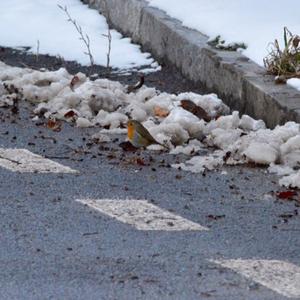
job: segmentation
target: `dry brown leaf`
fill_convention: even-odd
[[[47,124],[47,126],[46,124],[47,128],[52,130],[56,132],[57,132],[61,131],[61,126],[62,126],[61,122],[55,119],[48,119]]]
[[[130,86],[127,87],[127,92],[128,94],[137,90],[141,88],[143,85],[145,81],[145,79],[144,74],[140,74],[140,78],[139,82],[134,85]]]
[[[202,119],[207,122],[211,121],[211,118],[204,109],[194,103],[193,101],[189,100],[181,100],[181,107],[186,110],[190,112],[196,116],[200,119]]]
[[[72,79],[70,83],[70,87],[72,91],[74,91],[74,87],[80,80],[78,76],[76,74]]]
[[[79,115],[75,112],[76,111],[70,110],[64,114],[64,116],[67,120],[68,121],[75,122],[78,116]]]
[[[279,199],[288,200],[293,200],[296,195],[297,197],[297,192],[294,190],[287,190],[285,191],[280,191],[276,193],[276,195]]]
[[[138,149],[132,145],[129,141],[125,141],[127,142],[123,142],[118,145],[123,149],[123,151],[135,152]]]

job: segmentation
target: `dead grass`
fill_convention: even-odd
[[[271,48],[268,55],[264,59],[264,64],[266,68],[268,73],[277,76],[278,83],[284,83],[287,79],[295,77],[300,77],[300,36],[293,34],[284,26],[284,46],[281,50],[279,43],[277,39],[272,43],[270,44]]]

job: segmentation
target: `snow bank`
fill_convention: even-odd
[[[107,36],[108,26],[105,18],[95,10],[90,8],[79,0],[45,0],[41,1],[31,0],[11,0],[7,1],[0,1],[0,10],[1,14],[0,23],[0,36],[1,46],[12,47],[30,47],[31,53],[48,54],[55,56],[60,56],[67,60],[76,61],[83,65],[90,65],[89,57],[83,53],[87,50],[74,26],[67,20],[68,18],[64,12],[58,8],[58,4],[64,7],[66,6],[71,16],[82,28],[83,32],[89,36],[90,42],[90,47],[95,63],[101,65],[106,66],[106,57],[108,49],[108,41]],[[123,69],[139,69],[146,66],[145,72],[154,71],[160,69],[157,63],[151,58],[149,53],[142,53],[139,45],[131,44],[131,39],[122,37],[120,33],[115,30],[111,30],[112,39],[110,61],[112,67]]]
[[[294,34],[300,34],[300,29],[299,16],[300,4],[299,0],[288,0],[284,2],[277,0],[272,1],[268,0],[254,0],[250,1],[246,0],[213,0],[187,0],[183,1],[165,0],[147,0],[151,6],[155,6],[165,11],[171,16],[176,18],[183,22],[185,26],[196,29],[212,38],[214,38],[219,35],[225,40],[227,44],[244,42],[248,46],[246,50],[242,50],[244,54],[260,65],[263,65],[263,59],[268,53],[268,48],[271,42],[277,39],[283,44],[283,30],[284,26],[288,27]]]
[[[184,93],[177,95],[162,93],[155,89],[144,86],[135,92],[127,93],[127,87],[119,83],[103,79],[92,81],[82,73],[72,76],[64,69],[51,72],[10,67],[0,62],[0,106],[8,106],[13,104],[15,99],[24,99],[37,104],[33,112],[41,118],[51,118],[73,122],[79,127],[88,127],[95,126],[101,128],[100,132],[93,137],[100,142],[109,141],[109,134],[123,134],[127,132],[125,128],[128,118],[134,118],[140,120],[158,142],[168,145],[171,155],[184,154],[190,158],[172,167],[193,172],[202,172],[206,169],[211,170],[226,164],[230,165],[250,163],[268,166],[268,171],[283,176],[279,182],[283,186],[300,187],[300,125],[294,122],[289,122],[272,130],[267,128],[262,120],[255,120],[247,115],[240,116],[237,111],[230,112],[228,107],[214,94],[204,95],[198,95],[194,93]],[[181,100],[189,100],[203,109],[212,120],[206,122],[183,108],[181,104]],[[209,155],[200,154],[202,149],[212,147]],[[162,146],[151,146],[151,150],[161,150]]]

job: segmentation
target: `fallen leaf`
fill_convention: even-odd
[[[78,115],[75,111],[71,110],[68,111],[68,112],[64,114],[64,116],[68,121],[75,122],[78,116]]]
[[[62,131],[61,130],[61,122],[55,119],[48,119],[47,124],[47,128],[52,130],[56,132]]]
[[[223,218],[225,218],[225,215],[208,215],[207,218],[211,220],[217,220]]]
[[[168,116],[169,115],[169,111],[168,110],[163,108],[159,106],[154,106],[154,112],[155,116],[164,118]]]
[[[122,142],[118,145],[124,150],[122,151],[127,151],[134,152],[138,149],[132,145],[129,141],[126,142]]]
[[[74,87],[80,80],[78,76],[76,74],[72,79],[70,83],[70,87],[72,91],[74,91]]]
[[[207,122],[211,121],[211,118],[204,109],[194,103],[193,101],[189,100],[181,100],[181,107],[186,110],[190,112],[196,116],[200,119],[202,119]]]
[[[140,81],[136,84],[132,86],[128,86],[127,88],[127,92],[128,94],[139,89],[143,86],[144,82],[144,76],[142,73],[140,76]]]
[[[137,158],[136,161],[137,164],[141,166],[145,166],[146,165],[143,159],[139,158]]]
[[[276,195],[279,199],[289,200],[293,200],[293,197],[297,195],[296,191],[292,190],[289,190],[285,191],[277,192]]]
[[[72,110],[69,110],[68,112],[64,114],[64,117],[69,118],[76,116],[77,116],[77,113]]]

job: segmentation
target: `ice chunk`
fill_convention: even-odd
[[[286,176],[285,176],[279,180],[279,184],[282,186],[294,188],[300,188],[300,171],[297,172],[297,173]]]
[[[263,120],[256,120],[247,115],[243,115],[240,120],[239,127],[242,129],[250,131],[256,131],[260,129],[264,129],[266,128],[265,124]]]
[[[259,164],[266,164],[268,165],[275,162],[278,158],[278,153],[277,149],[276,149],[270,145],[265,143],[253,142],[249,144],[249,146],[244,152],[245,155],[252,161]]]
[[[92,127],[93,125],[88,119],[81,117],[79,117],[76,121],[76,126],[79,127]]]

